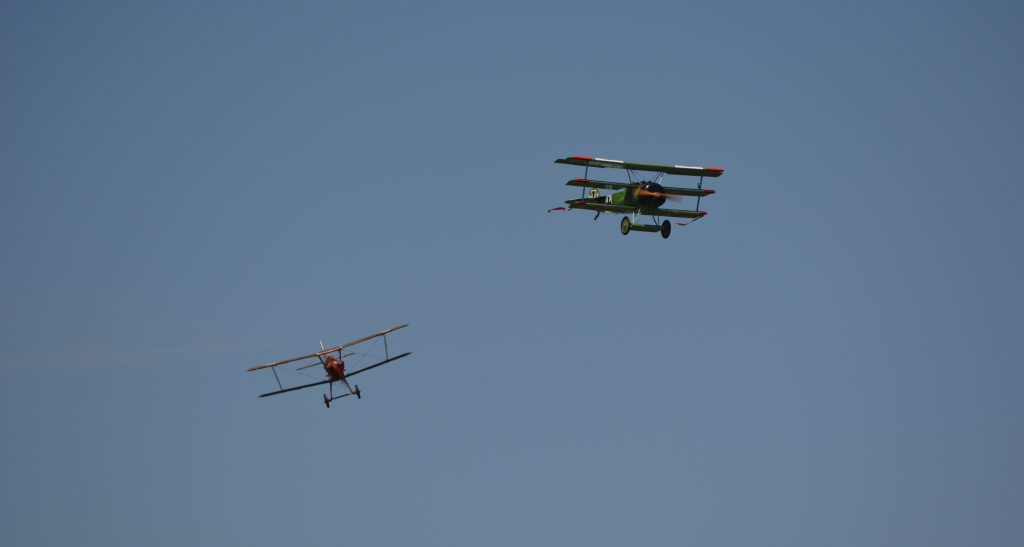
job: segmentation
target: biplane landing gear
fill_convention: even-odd
[[[323,398],[325,406],[329,409],[330,407],[330,403],[332,399],[328,398],[328,395],[324,393]]]
[[[624,216],[620,224],[620,230],[623,235],[627,235],[630,231],[631,223],[628,217]]]
[[[355,385],[354,393],[357,397],[357,399],[361,399],[361,393],[360,389],[358,385]]]
[[[671,223],[666,220],[662,223],[660,232],[662,237],[665,239],[669,238],[671,231]]]

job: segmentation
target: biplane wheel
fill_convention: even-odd
[[[623,235],[627,235],[630,231],[631,223],[628,217],[623,217],[623,218],[620,224],[620,230]]]
[[[662,237],[666,239],[670,236],[671,232],[671,223],[666,220],[662,223],[660,232]]]

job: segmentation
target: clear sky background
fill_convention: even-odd
[[[0,348],[0,516],[4,545],[552,545],[1007,546],[1024,544],[1024,359],[1024,246],[1021,238],[1024,12],[1017,2],[581,2],[577,3],[189,2],[4,2],[0,8]],[[583,170],[551,162],[572,154],[724,167],[705,219],[663,240],[655,234],[619,235],[617,216],[544,212],[579,193],[563,184]],[[317,390],[257,400],[275,385],[270,374],[245,373],[250,366],[361,336],[403,322],[412,324],[389,342],[413,356],[358,378],[365,396],[324,409]]]

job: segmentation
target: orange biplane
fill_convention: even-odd
[[[329,385],[329,393],[323,396],[324,403],[328,408],[333,400],[352,395],[361,398],[361,392],[358,385],[350,385],[347,378],[407,356],[412,352],[408,352],[392,357],[388,355],[387,334],[408,326],[407,324],[402,324],[386,330],[337,346],[325,348],[321,342],[321,350],[315,353],[282,360],[267,364],[249,368],[248,372],[271,368],[279,387],[279,390],[261,394],[260,398],[322,385]],[[342,353],[345,349],[380,337],[384,343],[384,360],[350,372],[346,371],[345,358],[361,353],[359,352]],[[289,387],[284,387],[277,372],[277,367],[287,364],[306,360],[316,358],[314,362],[302,365],[295,369],[295,374],[306,375],[302,371],[317,366],[322,366],[326,375],[326,379],[306,384]],[[344,384],[349,392],[338,396],[333,396],[333,385],[336,381]],[[364,358],[368,353],[362,352]]]

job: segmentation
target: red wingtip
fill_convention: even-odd
[[[707,168],[704,170],[722,173],[724,172],[724,168]]]
[[[706,211],[700,211],[699,214],[700,212],[699,216],[702,217],[708,214],[707,213]]]
[[[577,159],[589,161],[593,160],[593,158],[591,157],[584,156],[578,155],[572,156],[573,159]]]
[[[716,193],[716,190],[710,189],[705,189],[704,192],[708,195]]]

